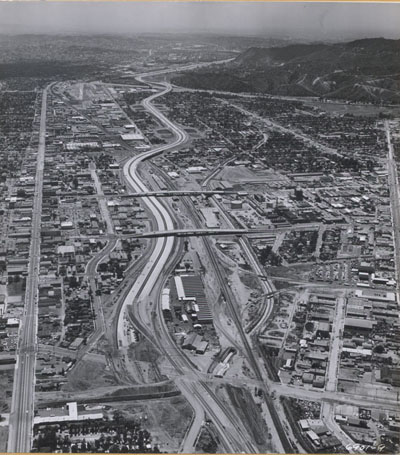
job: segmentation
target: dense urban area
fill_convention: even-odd
[[[297,45],[284,41],[240,37],[153,35],[143,37],[0,35],[0,156],[3,163],[0,178],[0,452],[156,453],[398,453],[400,449],[400,322],[399,318],[400,206],[399,174],[395,162],[400,158],[400,116],[398,71],[400,42],[381,39],[334,45]],[[373,67],[378,54],[384,70]],[[282,73],[290,74],[290,79],[279,82]],[[331,67],[323,67],[330,55]]]

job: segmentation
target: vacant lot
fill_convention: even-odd
[[[5,453],[7,450],[8,430],[8,427],[4,426],[0,426],[0,453]]]
[[[88,390],[93,388],[111,385],[117,385],[114,377],[111,372],[106,371],[104,363],[90,360],[85,362],[81,362],[77,368],[73,368],[68,376],[68,381],[65,385],[62,390],[69,391],[79,391]]]
[[[13,386],[14,368],[9,370],[0,370],[0,413],[6,413],[10,411],[10,406]]]

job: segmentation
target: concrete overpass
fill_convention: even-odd
[[[169,190],[165,191],[156,191],[142,192],[127,194],[120,196],[123,198],[133,198],[150,197],[154,196],[155,197],[163,197],[186,196],[199,196],[203,195],[208,197],[216,195],[236,195],[240,194],[236,191],[225,191],[221,190],[209,191],[197,191],[191,190],[183,191]]]
[[[293,230],[298,231],[315,230],[319,229],[317,225],[313,224],[314,225],[295,225],[279,227],[272,226],[270,227],[266,226],[262,228],[247,228],[243,229],[227,228],[180,229],[163,230],[155,231],[149,231],[137,233],[125,234],[109,234],[89,236],[88,235],[74,236],[69,237],[72,239],[85,239],[104,240],[108,239],[149,238],[172,237],[186,237],[209,236],[238,236],[247,235],[248,237],[253,239],[271,237],[275,236],[278,232],[289,232]]]
[[[231,235],[242,235],[250,232],[246,229],[173,229],[175,230],[159,231],[153,231],[131,235],[130,238],[147,238],[168,237],[172,236],[177,237],[200,236]]]

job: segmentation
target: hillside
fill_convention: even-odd
[[[334,44],[304,44],[267,48],[252,47],[237,56],[235,60],[212,72],[204,70],[183,73],[172,79],[175,84],[193,88],[224,90],[233,92],[250,91],[282,95],[305,96],[314,96],[345,99],[356,101],[400,103],[400,40],[391,40],[377,38]]]

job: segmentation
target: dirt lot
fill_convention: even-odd
[[[241,183],[245,180],[254,180],[258,177],[251,171],[243,166],[226,166],[220,173],[217,180],[225,180],[231,183],[237,182]]]
[[[88,361],[80,363],[78,368],[73,368],[68,375],[68,381],[62,389],[66,391],[81,391],[104,386],[113,385],[117,385],[114,376],[109,372],[105,370],[105,363],[88,360]]]
[[[0,370],[0,413],[9,412],[10,410],[10,405],[13,386],[14,373],[14,369],[10,370]]]
[[[147,383],[156,382],[163,379],[158,369],[157,362],[159,354],[147,339],[143,339],[140,341],[130,346],[128,353],[129,358],[130,362],[134,364],[136,368],[140,370],[141,381]]]
[[[1,453],[5,453],[7,450],[8,431],[8,427],[4,426],[0,426],[0,451]]]
[[[16,282],[10,283],[7,287],[7,291],[9,296],[22,295],[24,294],[25,290],[25,279],[20,279]]]

